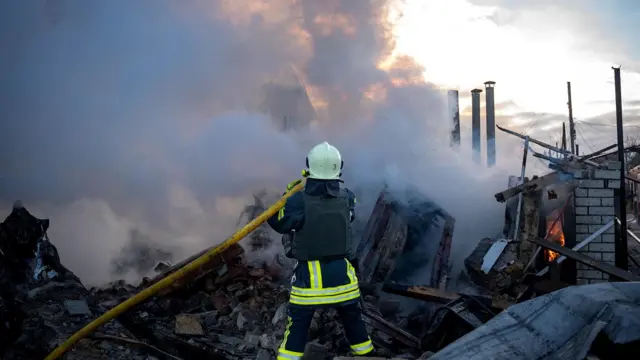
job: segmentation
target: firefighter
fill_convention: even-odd
[[[302,172],[308,177],[304,190],[292,195],[281,210],[267,221],[276,232],[283,234],[283,242],[287,256],[298,261],[291,280],[291,293],[289,301],[288,322],[278,354],[277,360],[294,360],[302,358],[306,343],[308,330],[316,309],[331,307],[337,310],[353,355],[359,356],[369,354],[373,351],[373,346],[368,334],[363,320],[359,303],[360,295],[356,273],[357,262],[355,258],[351,234],[351,223],[354,219],[355,195],[349,190],[340,186],[343,161],[338,149],[324,141],[311,149],[306,160],[307,170]],[[287,185],[288,192],[299,180]]]

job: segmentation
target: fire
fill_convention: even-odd
[[[547,219],[547,240],[557,243],[563,246],[565,245],[565,238],[562,227],[563,220],[562,216],[556,223],[555,221],[559,214],[559,210],[554,210]],[[555,259],[559,257],[559,254],[550,250],[545,250],[545,257],[548,262],[554,261]]]

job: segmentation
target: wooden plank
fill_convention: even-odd
[[[420,349],[420,339],[408,333],[397,326],[384,319],[377,315],[369,312],[363,309],[362,313],[364,322],[374,328],[390,336],[408,346],[411,348]]]
[[[449,292],[438,289],[428,287],[411,285],[385,284],[382,290],[388,293],[400,295],[420,300],[440,303],[445,304],[460,298],[460,294],[453,292]],[[505,300],[497,299],[474,295],[475,297],[486,300],[495,309],[503,310],[514,304]]]
[[[521,239],[524,240],[516,243],[517,251],[517,255],[521,263],[526,264],[530,261],[535,251],[534,247],[535,245],[530,241],[533,239],[538,238],[539,234],[540,204],[542,200],[542,191],[538,190],[534,190],[525,194],[523,198],[523,206],[522,210],[524,217]]]
[[[550,185],[555,184],[561,181],[561,176],[558,172],[554,171],[541,177],[536,178],[517,186],[508,189],[498,193],[494,195],[497,201],[502,203],[515,196],[522,192],[526,192],[538,190],[541,190]]]
[[[583,264],[584,264],[621,279],[628,281],[640,281],[640,276],[638,276],[609,264],[601,262],[568,248],[552,242],[538,238],[535,238],[530,240],[538,245],[551,250]]]

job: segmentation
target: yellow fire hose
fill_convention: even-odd
[[[183,277],[211,261],[218,255],[231,246],[239,241],[279,211],[285,204],[287,199],[292,195],[300,190],[304,187],[304,181],[299,181],[296,185],[289,188],[287,193],[283,195],[281,199],[275,203],[260,215],[242,228],[229,238],[204,254],[168,276],[111,309],[85,326],[70,337],[46,357],[45,360],[54,360],[59,358],[75,344],[106,322],[115,318],[130,308],[142,302]]]

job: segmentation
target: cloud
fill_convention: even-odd
[[[636,136],[634,108],[640,91],[640,50],[635,39],[631,24],[637,23],[640,5],[630,1],[617,1],[603,2],[594,0],[557,2],[544,0],[540,1],[508,0],[470,0],[466,2],[479,7],[475,12],[481,14],[480,18],[490,21],[495,27],[484,24],[483,37],[487,39],[484,54],[490,54],[483,67],[483,71],[493,71],[500,76],[491,75],[497,80],[496,95],[498,101],[513,101],[518,106],[508,110],[498,110],[498,117],[516,130],[527,132],[541,140],[554,144],[560,139],[562,122],[567,122],[566,92],[565,80],[571,81],[574,118],[586,121],[578,126],[577,142],[582,144],[582,151],[603,147],[615,142],[615,121],[613,73],[609,66],[622,63],[622,89],[625,132],[631,136]],[[609,126],[602,126],[588,124],[608,116]],[[475,28],[478,32],[483,29],[477,24]],[[516,78],[519,85],[512,83]]]
[[[604,52],[612,63],[625,64],[625,68],[634,72],[640,72],[640,52],[631,29],[640,19],[639,13],[640,5],[636,2],[621,0],[615,0],[604,3],[596,0],[580,0],[559,2],[547,0],[539,1],[515,0],[468,0],[472,3],[483,6],[491,6],[497,9],[490,17],[496,24],[503,26],[514,26],[536,32],[552,33],[556,36],[570,36],[572,40],[573,45],[584,50],[589,50],[596,56],[601,57]],[[580,36],[572,36],[570,34],[580,34]],[[544,22],[539,21],[544,18]]]
[[[101,2],[39,1],[1,3],[0,8],[0,42],[5,50],[0,60],[0,93],[5,105],[0,108],[0,202],[7,206],[18,197],[38,216],[52,218],[50,237],[59,248],[63,261],[89,284],[111,280],[110,262],[131,244],[133,234],[172,251],[176,260],[221,241],[233,232],[243,207],[252,200],[251,193],[263,189],[278,193],[286,183],[298,177],[309,147],[325,139],[339,146],[345,159],[345,181],[354,189],[376,181],[415,185],[458,218],[454,239],[458,254],[471,251],[477,240],[501,230],[503,206],[495,202],[492,195],[506,186],[506,176],[520,161],[508,155],[501,159],[492,171],[470,163],[470,148],[464,144],[458,154],[448,149],[451,124],[445,114],[445,96],[440,89],[421,78],[420,66],[407,56],[389,60],[394,47],[388,16],[390,1],[316,1],[309,0],[183,1],[156,0],[116,1]],[[257,111],[264,84],[292,71],[298,71],[317,110],[317,121],[307,130],[281,133],[267,116]],[[498,136],[499,147],[505,155],[519,142]],[[372,203],[378,194],[366,193],[362,203]],[[369,209],[361,208],[358,216],[367,217]]]

